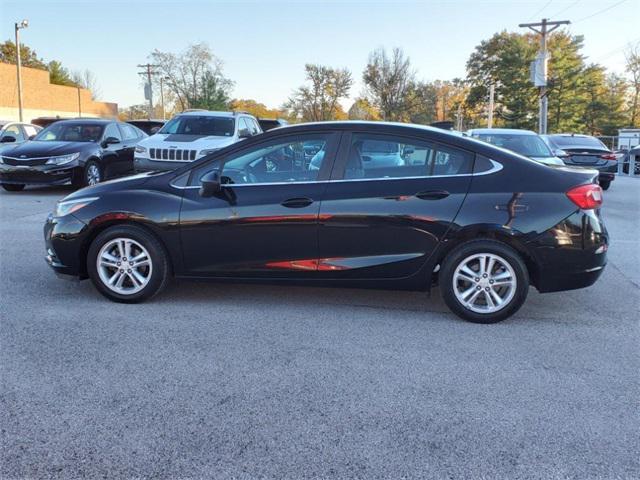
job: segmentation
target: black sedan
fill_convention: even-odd
[[[428,127],[384,123],[330,122],[285,127],[230,146],[172,172],[142,174],[80,190],[61,200],[45,224],[46,260],[57,273],[92,279],[96,288],[110,300],[129,303],[147,300],[162,290],[171,276],[202,279],[313,283],[388,288],[427,290],[437,281],[448,306],[461,317],[474,322],[493,323],[509,317],[522,306],[531,284],[544,293],[593,285],[605,268],[608,236],[600,215],[602,193],[595,170],[550,167],[485,143]],[[308,144],[321,145],[311,162],[303,161]]]
[[[604,190],[608,189],[615,177],[618,168],[617,161],[617,155],[604,145],[605,144],[595,137],[578,134],[553,134],[543,136],[556,155],[562,159],[565,164],[573,166],[593,168],[599,170],[599,183]]]
[[[6,191],[21,191],[26,184],[47,185],[63,184],[70,181],[77,187],[96,184],[106,179],[125,174],[133,170],[133,158],[135,145],[148,135],[135,127],[121,122],[97,119],[60,120],[41,131],[31,140],[21,144],[4,148],[0,153],[0,182]]]

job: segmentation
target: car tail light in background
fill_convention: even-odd
[[[616,154],[612,153],[607,153],[609,154],[603,154],[599,157],[602,159],[607,160],[612,160],[617,161],[618,157]]]
[[[603,197],[601,186],[594,184],[588,184],[586,185],[581,185],[573,188],[566,192],[566,194],[570,200],[574,203],[581,209],[593,209],[598,208],[602,205]]]

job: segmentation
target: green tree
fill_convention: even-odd
[[[49,72],[50,76],[50,82],[54,84],[60,85],[71,86],[78,86],[76,82],[71,78],[70,74],[66,68],[64,68],[60,62],[55,60],[48,63],[47,68]]]
[[[347,116],[340,106],[339,100],[347,97],[353,82],[350,71],[346,69],[333,68],[314,64],[307,64],[305,67],[307,84],[296,89],[284,106],[291,117],[305,121],[326,121],[346,118]]]
[[[631,99],[629,107],[629,120],[628,125],[632,127],[636,127],[640,126],[640,43],[636,43],[635,45],[630,45],[627,50],[625,55],[626,61],[626,70],[630,77],[631,93]]]
[[[361,98],[357,98],[348,111],[348,118],[351,120],[362,120],[375,121],[381,119],[380,112],[365,98],[359,97]]]
[[[37,53],[29,47],[21,43],[20,48],[20,54],[22,66],[44,70],[47,70],[47,66],[43,60],[37,56]],[[0,62],[12,64],[16,64],[16,48],[15,43],[10,40],[8,40],[3,43],[0,43]]]
[[[199,88],[195,95],[188,95],[187,100],[191,108],[200,108],[208,110],[227,110],[229,107],[229,90],[227,80],[220,74],[210,70],[206,70],[202,75]]]

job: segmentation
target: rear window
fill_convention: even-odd
[[[226,117],[184,115],[176,117],[169,121],[158,133],[163,134],[176,134],[206,136],[233,136],[235,125],[235,119]]]
[[[550,138],[552,142],[560,148],[582,148],[580,147],[588,148],[601,149],[608,150],[606,146],[598,139],[594,137],[589,137],[557,136],[552,136]]]

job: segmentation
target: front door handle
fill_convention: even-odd
[[[309,198],[305,197],[298,198],[294,198],[288,199],[282,202],[281,205],[288,208],[303,208],[308,206],[312,204],[313,200]]]
[[[415,196],[420,199],[427,200],[437,200],[445,198],[451,194],[447,191],[441,190],[435,190],[433,191],[425,191],[417,193]]]

